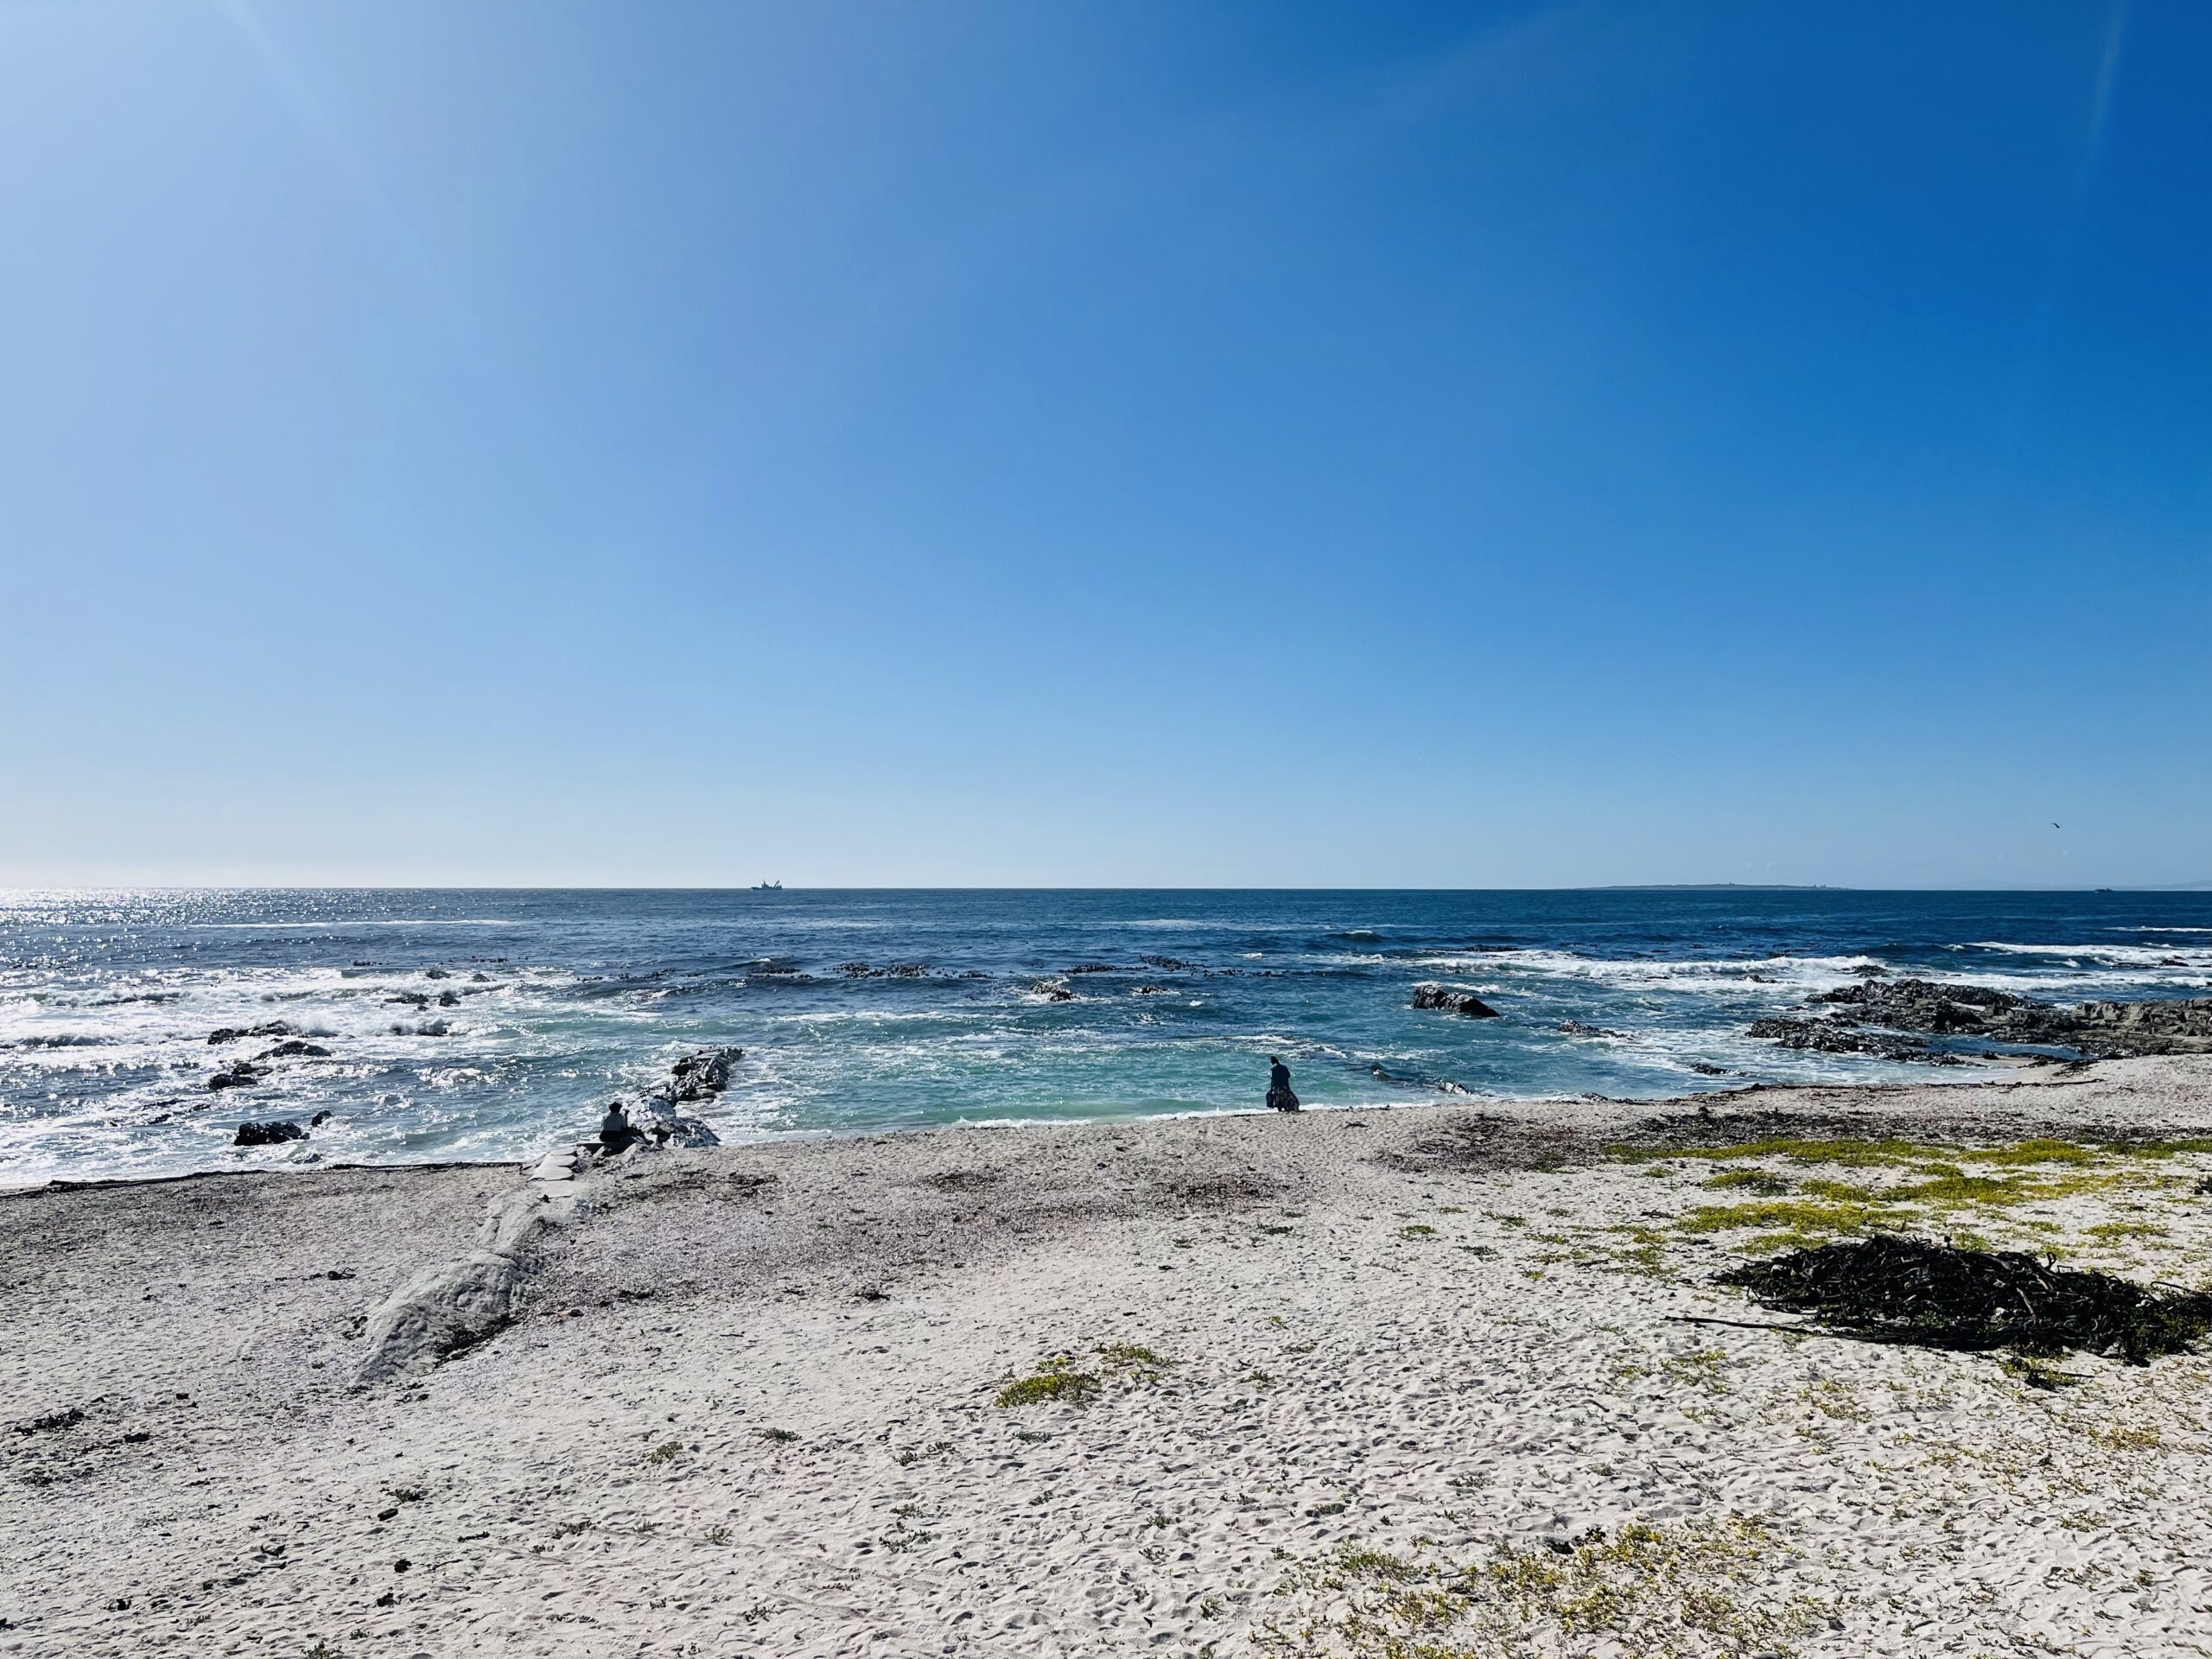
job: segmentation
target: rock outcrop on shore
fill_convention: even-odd
[[[1926,1039],[1885,1031],[1863,1029],[1837,1016],[1821,1020],[1783,1015],[1761,1019],[1748,1028],[1748,1035],[1796,1050],[1842,1054],[1865,1054],[1885,1059],[1945,1065],[1963,1064],[1961,1055],[1933,1048]]]
[[[1748,1033],[1795,1048],[1829,1052],[1866,1053],[1892,1059],[1956,1065],[1961,1056],[1928,1040],[1936,1038],[1969,1038],[2017,1046],[2064,1048],[2094,1059],[2212,1052],[2212,997],[2094,1002],[2069,1005],[2043,1002],[1994,988],[1916,979],[1869,979],[1811,995],[1807,1003],[1835,1010],[1818,1017],[1777,1016],[1757,1021]]]
[[[671,1082],[646,1096],[642,1103],[645,1121],[638,1126],[660,1143],[684,1147],[709,1147],[721,1144],[713,1129],[702,1118],[678,1111],[678,1106],[709,1103],[720,1096],[730,1086],[735,1065],[744,1058],[742,1047],[727,1047],[702,1052],[678,1060],[671,1069]]]

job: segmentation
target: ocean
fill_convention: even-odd
[[[705,1114],[725,1141],[980,1122],[1255,1109],[1278,1054],[1309,1108],[1357,1107],[1458,1097],[1668,1096],[1768,1081],[1971,1078],[1978,1071],[1780,1050],[1745,1028],[1868,965],[2070,1001],[2212,991],[2212,893],[1965,893],[1738,889],[1533,891],[85,891],[0,893],[0,1182],[153,1175],[300,1161],[396,1162],[515,1158],[593,1128],[609,1099],[637,1095],[700,1046],[742,1046],[733,1088]],[[240,1121],[330,1115],[306,1142],[251,1150],[231,1145]],[[1502,1015],[1481,1021],[1409,1006],[1425,982],[1476,993]],[[288,1039],[327,1052],[270,1059],[260,1081],[215,1093],[209,1077]],[[211,1046],[211,1031],[282,1025],[286,1031]]]

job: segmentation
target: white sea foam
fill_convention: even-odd
[[[1647,988],[1695,994],[1739,994],[1747,987],[1770,985],[1781,989],[1823,989],[1853,979],[1853,969],[1880,963],[1865,957],[1725,958],[1712,959],[1596,958],[1556,950],[1533,949],[1474,954],[1447,954],[1414,958],[1414,965],[1423,969],[1478,977],[1489,976],[1502,984],[1524,975],[1626,988]]]
[[[2075,945],[1979,942],[1953,950],[1978,950],[2008,955],[2017,955],[2153,968],[2164,965],[2178,954],[2176,947],[2110,944]],[[2212,967],[2212,955],[2200,955],[2196,963]]]

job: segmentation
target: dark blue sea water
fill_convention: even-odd
[[[0,1180],[161,1173],[303,1158],[388,1161],[515,1157],[594,1124],[607,1100],[658,1079],[678,1054],[708,1043],[745,1047],[736,1085],[709,1114],[725,1139],[969,1122],[1252,1109],[1262,1101],[1270,1052],[1284,1057],[1306,1103],[1322,1108],[1472,1095],[1660,1096],[1764,1080],[1962,1076],[1843,1057],[1790,1053],[1745,1037],[1744,1027],[1869,963],[2064,999],[2185,994],[2212,988],[2212,895],[1634,890],[1548,892],[547,892],[502,891],[34,892],[0,895]],[[330,1056],[274,1061],[263,1084],[211,1095],[208,1077],[233,1055],[260,1053],[274,1039],[211,1048],[211,1029],[285,1022]],[[307,1146],[243,1153],[229,1144],[242,1117],[308,1117],[334,1114]],[[1414,986],[1432,980],[1478,993],[1504,1016],[1482,1022],[1409,1007]],[[1570,1020],[1616,1035],[1562,1031]]]

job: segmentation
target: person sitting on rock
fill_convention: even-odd
[[[1288,1068],[1274,1055],[1268,1057],[1270,1079],[1266,1098],[1267,1107],[1279,1111],[1295,1112],[1300,1109],[1299,1099],[1292,1089]]]
[[[602,1153],[608,1155],[617,1154],[643,1142],[646,1137],[631,1123],[626,1109],[620,1100],[611,1103],[600,1127],[599,1140]]]

